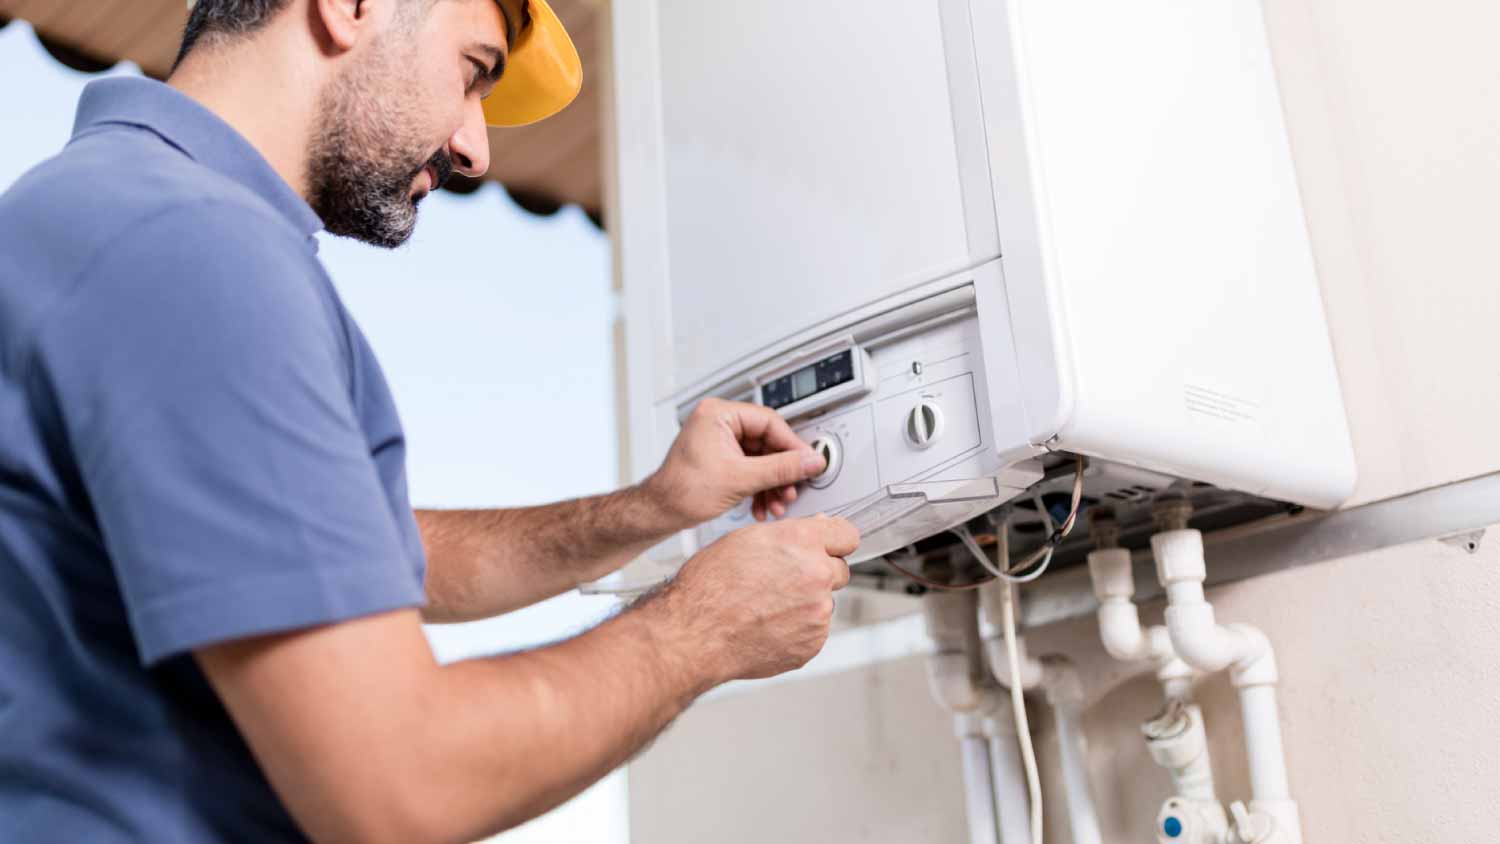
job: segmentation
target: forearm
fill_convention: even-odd
[[[608,494],[533,507],[486,510],[424,510],[415,512],[428,558],[427,589],[428,603],[423,620],[440,622],[470,620],[507,612],[561,593],[616,570],[674,532],[688,526],[682,517],[670,513],[647,483]]]
[[[446,829],[443,839],[473,840],[530,819],[562,803],[632,757],[692,701],[716,681],[708,643],[680,633],[681,624],[666,621],[667,607],[648,604],[567,642],[534,651],[447,666],[433,705],[434,738],[425,745],[424,775],[431,801],[441,808],[432,823],[464,819],[471,825]]]
[[[848,568],[840,558],[858,547],[858,533],[843,520],[814,517],[738,530],[695,555],[667,587],[621,615],[569,641],[529,652],[440,666],[435,661],[413,610],[405,609],[208,646],[196,652],[199,663],[281,799],[311,839],[326,842],[458,842],[475,840],[544,812],[627,760],[698,695],[726,679],[768,677],[803,665],[826,641],[834,591],[848,582]]]

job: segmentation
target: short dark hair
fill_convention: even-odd
[[[173,69],[180,63],[193,47],[206,37],[213,38],[249,34],[263,27],[277,14],[289,5],[290,0],[196,0],[191,7],[178,54],[174,62]]]
[[[180,48],[173,64],[174,71],[193,47],[206,37],[215,38],[250,34],[263,27],[290,4],[290,0],[192,0]],[[521,21],[513,21],[505,3],[496,0],[506,25],[508,43],[514,44],[516,38],[529,27],[531,21],[528,3],[520,3]]]

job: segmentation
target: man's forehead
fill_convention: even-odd
[[[446,5],[451,11],[446,17],[444,26],[452,37],[458,38],[471,48],[479,48],[502,57],[508,53],[515,38],[512,34],[509,18],[512,14],[520,15],[519,8],[525,5],[525,0],[432,0],[435,9]]]

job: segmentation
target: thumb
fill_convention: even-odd
[[[824,459],[809,449],[800,449],[747,458],[749,467],[748,480],[755,492],[791,485],[817,475],[826,468]]]

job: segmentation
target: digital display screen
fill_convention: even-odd
[[[853,350],[846,350],[764,384],[761,388],[762,404],[772,408],[780,408],[828,389],[853,380]]]
[[[815,369],[807,368],[794,373],[792,377],[792,393],[793,401],[817,393],[817,382]]]

